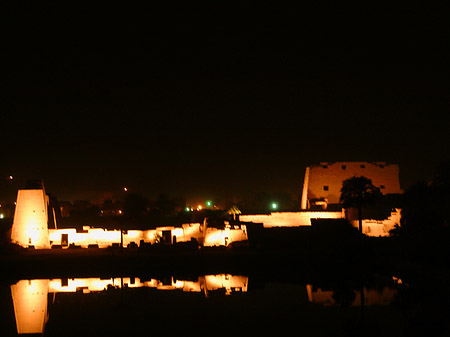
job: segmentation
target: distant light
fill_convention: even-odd
[[[121,214],[123,213],[122,210],[119,210],[118,213]]]
[[[4,218],[4,214],[0,214],[0,219],[3,219]]]
[[[271,204],[272,209],[277,209],[278,208],[278,204],[274,202]]]
[[[192,211],[191,210],[191,208],[189,207],[187,207],[184,209],[188,212]]]
[[[202,206],[200,205],[198,205],[197,209],[198,211],[202,210]]]
[[[207,201],[206,204],[208,207],[212,206],[212,202],[211,201]]]
[[[127,187],[124,187],[123,189],[126,193],[128,191]]]
[[[11,174],[9,177],[9,180],[13,180],[13,176]]]

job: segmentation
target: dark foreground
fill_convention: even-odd
[[[397,238],[378,238],[358,237],[342,240],[338,237],[321,238],[321,240],[298,239],[295,232],[282,231],[283,235],[272,242],[263,242],[239,244],[228,247],[199,248],[193,244],[159,245],[144,249],[122,249],[118,248],[58,249],[39,250],[29,249],[10,249],[0,254],[1,281],[9,281],[26,278],[41,278],[82,276],[139,275],[151,272],[172,275],[225,273],[247,275],[262,275],[269,279],[303,279],[324,273],[344,278],[354,275],[387,274],[403,278],[428,276],[431,274],[446,278],[448,273],[448,246],[436,252],[425,251],[421,254],[412,255]]]
[[[186,245],[160,246],[145,250],[133,249],[66,249],[10,251],[0,255],[2,298],[5,304],[2,308],[2,317],[8,317],[7,334],[15,335],[13,311],[8,286],[22,279],[45,279],[87,277],[107,278],[121,276],[163,279],[195,280],[202,275],[220,274],[247,275],[249,280],[249,292],[234,296],[219,296],[206,299],[201,295],[176,292],[158,292],[151,289],[119,290],[113,289],[97,294],[57,294],[49,311],[50,319],[44,335],[98,336],[103,335],[143,335],[156,333],[179,334],[197,332],[210,335],[252,335],[259,328],[273,334],[286,334],[294,331],[307,336],[326,336],[330,335],[349,336],[445,336],[449,334],[449,287],[450,281],[447,255],[436,256],[436,251],[414,255],[394,238],[386,239],[360,238],[342,241],[335,237],[319,241],[297,240],[290,234],[280,240],[232,247],[201,248]],[[385,286],[395,290],[395,295],[389,305],[364,307],[351,304],[361,289],[374,289],[382,293]],[[309,300],[305,289],[308,284],[315,290],[332,291],[334,304],[330,306]]]
[[[285,247],[279,245],[256,247],[247,244],[230,247],[222,247],[200,248],[190,245],[155,246],[150,249],[91,248],[87,249],[50,249],[46,250],[20,249],[0,255],[0,266],[6,272],[1,274],[0,279],[11,280],[25,278],[86,276],[95,275],[127,275],[154,272],[173,275],[180,274],[209,274],[220,273],[265,275],[265,277],[288,278],[303,278],[319,270],[325,270],[334,274],[354,272],[360,273],[371,272],[391,273],[395,268],[398,275],[399,267],[403,268],[407,267],[392,251],[393,247],[380,241],[375,244],[384,249],[376,254],[372,253],[371,240],[364,243],[349,244],[333,246],[328,244],[308,245],[304,242],[292,243]],[[390,255],[389,260],[386,255]]]

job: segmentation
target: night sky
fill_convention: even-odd
[[[402,188],[407,187],[416,181],[429,178],[440,161],[449,158],[450,131],[449,112],[449,26],[443,10],[416,7],[393,11],[386,9],[362,9],[357,15],[344,9],[317,10],[307,9],[266,9],[260,12],[245,2],[241,8],[216,7],[179,9],[169,8],[21,8],[12,10],[3,47],[5,75],[1,118],[2,178],[13,175],[18,188],[29,178],[43,178],[47,190],[62,200],[115,198],[123,187],[153,197],[163,192],[173,196],[185,196],[191,203],[207,199],[236,199],[260,191],[298,194],[301,189],[305,166],[325,161],[384,161],[400,164]]]

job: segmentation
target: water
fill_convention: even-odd
[[[46,336],[143,336],[159,334],[222,335],[234,336],[262,334],[320,336],[375,335],[385,336],[402,335],[403,329],[401,312],[396,303],[400,288],[404,286],[400,280],[394,277],[376,277],[364,286],[325,280],[308,283],[296,280],[268,280],[260,275],[255,276],[222,274],[211,275],[148,277],[133,277],[46,279],[20,280],[1,287],[2,313],[2,336],[14,336],[26,333],[42,334]]]

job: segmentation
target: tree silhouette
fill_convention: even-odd
[[[433,197],[434,205],[434,211],[438,214],[441,219],[441,226],[448,227],[450,223],[450,160],[442,161],[437,168],[433,179],[430,185],[431,193]]]
[[[167,225],[168,219],[175,211],[176,207],[175,203],[173,199],[169,198],[169,196],[165,194],[159,194],[157,198],[155,203],[156,207],[159,211],[163,219],[165,225]]]
[[[137,193],[127,194],[128,195],[124,198],[123,205],[123,210],[125,217],[134,219],[138,219],[147,213],[147,210],[149,202],[145,197]]]
[[[440,163],[432,180],[428,182],[419,182],[411,186],[407,189],[402,197],[402,211],[401,226],[399,226],[392,231],[393,235],[401,236],[408,239],[408,241],[415,240],[419,242],[425,242],[425,239],[434,241],[443,239],[449,235],[450,211],[450,161]]]
[[[130,228],[130,226],[137,227],[142,226],[143,219],[147,213],[148,202],[147,198],[139,194],[135,193],[130,193],[132,194],[127,194],[123,201],[123,216],[119,217],[120,228],[121,232],[121,241],[120,245],[123,249],[123,236],[124,230]]]
[[[356,207],[358,209],[359,229],[360,233],[362,233],[362,207],[369,204],[373,203],[377,198],[381,196],[381,193],[379,188],[373,185],[371,179],[363,176],[356,176],[343,181],[341,190],[340,201],[344,208]]]

